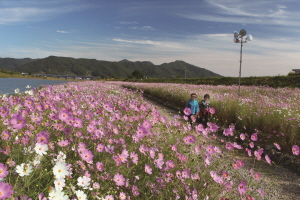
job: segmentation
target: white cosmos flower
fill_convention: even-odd
[[[92,179],[86,176],[82,176],[84,177],[80,177],[76,180],[78,181],[77,185],[83,187],[84,189],[88,187],[90,183],[91,180]]]
[[[53,189],[55,190],[52,190],[49,194],[49,200],[69,200],[69,197],[68,196],[64,194],[64,192],[57,190]]]
[[[87,196],[83,191],[79,190],[77,192],[76,190],[76,195],[78,199],[83,200],[87,200]]]
[[[63,189],[64,186],[65,188],[65,179],[61,178],[60,179],[56,179],[54,182],[55,186],[55,189],[58,191],[62,191]]]
[[[28,88],[28,89],[32,87],[29,85],[27,85],[26,88]]]
[[[46,144],[44,144],[36,143],[35,148],[34,148],[37,154],[40,155],[47,154],[48,149],[48,145]]]
[[[18,87],[16,90],[15,88],[15,94],[18,94],[20,91]]]
[[[64,154],[64,153],[60,151],[59,154],[58,154],[56,159],[53,160],[56,162],[65,162],[66,158],[66,154]]]
[[[66,178],[64,177],[69,175],[69,173],[68,168],[65,162],[57,162],[55,166],[53,168],[53,173],[57,179],[64,178]]]
[[[16,171],[19,175],[23,177],[24,176],[25,176],[29,175],[32,171],[32,166],[29,164],[22,163],[21,165],[16,166]]]

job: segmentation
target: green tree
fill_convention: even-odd
[[[138,79],[140,79],[144,77],[144,74],[140,71],[138,70],[134,70],[136,71],[133,71],[131,75],[135,78]]]

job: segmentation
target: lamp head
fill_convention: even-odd
[[[234,38],[237,38],[239,35],[239,33],[235,31],[234,34]]]
[[[246,39],[249,41],[252,41],[253,39],[252,35],[249,34]]]
[[[241,29],[239,33],[239,35],[243,36],[242,37],[246,35],[247,33],[245,29]]]

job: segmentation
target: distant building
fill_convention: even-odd
[[[295,74],[300,74],[300,69],[293,69],[291,70],[295,72]]]

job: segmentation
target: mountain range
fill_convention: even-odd
[[[218,77],[222,77],[222,76],[209,70],[192,65],[183,61],[178,60],[173,62],[156,65],[148,61],[137,61],[133,62],[125,59],[117,62],[103,61],[94,59],[78,58],[78,59],[67,57],[48,56],[50,57],[40,59],[22,58],[24,59],[7,58],[0,58],[0,68],[15,72],[34,74],[42,74],[65,75],[84,76],[107,77],[114,77],[125,78],[127,77],[137,70],[144,74],[145,77],[152,78],[183,78]]]

